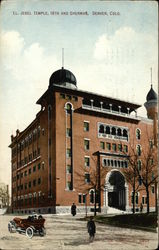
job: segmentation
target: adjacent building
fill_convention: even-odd
[[[42,213],[57,213],[70,212],[70,206],[75,202],[79,211],[84,211],[86,204],[88,209],[94,206],[95,198],[95,190],[91,183],[91,179],[96,177],[90,173],[98,173],[98,181],[105,182],[100,191],[100,205],[103,212],[108,211],[109,207],[115,208],[128,211],[132,210],[132,187],[125,178],[124,171],[129,168],[129,163],[128,156],[133,145],[139,157],[141,153],[149,143],[157,145],[157,96],[152,87],[147,95],[145,106],[147,110],[147,118],[141,118],[136,114],[141,105],[77,89],[77,80],[72,72],[63,68],[56,71],[51,75],[48,88],[36,103],[41,106],[40,112],[36,114],[36,117],[26,129],[22,131],[17,130],[15,136],[11,135],[11,161],[12,183],[12,206],[13,212],[29,213],[35,211]],[[136,210],[138,210],[141,202],[146,208],[146,193],[144,189],[140,188],[135,197]],[[150,208],[154,211],[156,199],[155,188],[154,184],[150,186]],[[142,167],[142,156],[138,161],[139,167]],[[105,176],[101,175],[102,168],[105,170]],[[89,189],[84,187],[85,183]],[[138,184],[142,187],[142,182]]]

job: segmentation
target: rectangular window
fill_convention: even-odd
[[[90,174],[89,173],[85,173],[85,183],[90,183]]]
[[[78,196],[78,202],[81,203],[82,203],[82,195],[80,193]]]
[[[126,152],[127,154],[128,150],[128,146],[126,145],[125,144],[123,149],[125,153]]]
[[[100,148],[104,150],[105,148],[105,143],[104,142],[100,142]]]
[[[86,194],[83,194],[83,202],[85,205],[86,201]]]
[[[90,165],[90,158],[89,157],[85,157],[85,167],[89,167]]]
[[[122,144],[118,144],[118,151],[122,152]]]
[[[40,162],[38,165],[38,170],[40,170],[41,166]]]
[[[67,128],[66,132],[66,136],[69,137],[71,137],[71,128]]]
[[[34,179],[33,182],[33,186],[36,186],[36,179]]]
[[[146,204],[146,197],[143,196],[142,199],[142,204]]]
[[[89,150],[90,146],[89,140],[85,139],[84,140],[84,148],[85,150]]]
[[[66,98],[67,100],[71,100],[71,96],[70,95],[66,95]]]
[[[70,158],[71,156],[71,149],[67,149],[67,158]]]
[[[72,165],[67,165],[67,166],[66,170],[67,174],[71,174],[72,173],[71,166]]]
[[[117,147],[116,144],[113,143],[112,146],[112,150],[115,151],[116,151]]]
[[[155,192],[155,187],[153,186],[151,186],[151,191],[153,195]]]
[[[84,122],[84,131],[89,131],[89,122]]]
[[[78,101],[78,97],[77,96],[73,96],[72,99],[74,101]]]
[[[68,181],[66,184],[66,186],[67,190],[72,190],[72,186],[71,182]]]
[[[29,174],[31,174],[31,167],[29,170]]]
[[[106,145],[107,150],[111,150],[111,144],[107,142]]]
[[[36,170],[36,166],[33,166],[33,172],[37,171]]]
[[[60,93],[60,98],[65,99],[65,94]]]
[[[41,178],[38,178],[38,184],[41,184]]]

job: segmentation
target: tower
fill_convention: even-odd
[[[154,140],[154,144],[157,145],[157,95],[155,91],[154,91],[151,83],[151,88],[147,95],[146,100],[147,100],[144,105],[147,111],[147,116],[148,118],[153,120],[153,124]]]

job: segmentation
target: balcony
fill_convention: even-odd
[[[119,111],[116,111],[112,109],[111,110],[111,105],[110,108],[110,109],[105,109],[102,107],[97,107],[92,104],[90,105],[82,104],[82,109],[87,110],[88,110],[101,113],[106,114],[117,116],[119,117],[131,119],[139,121],[142,119],[137,116],[137,111],[135,115],[131,115],[129,114],[129,110],[128,108],[128,113],[124,113],[120,111],[120,108]]]

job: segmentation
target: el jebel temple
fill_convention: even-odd
[[[37,100],[37,104],[41,106],[41,110],[36,114],[36,118],[22,131],[17,130],[15,136],[11,135],[11,156],[12,190],[12,212],[29,213],[33,211],[41,213],[70,213],[70,207],[74,201],[77,207],[77,212],[84,212],[87,205],[88,212],[93,211],[95,200],[97,208],[104,213],[108,213],[113,209],[131,212],[135,202],[135,211],[139,211],[141,202],[145,211],[147,206],[147,194],[140,175],[134,179],[136,187],[135,194],[133,197],[133,187],[131,181],[128,177],[131,173],[130,169],[137,167],[137,173],[145,172],[145,156],[150,150],[148,149],[157,147],[157,95],[153,89],[152,85],[145,99],[144,105],[147,111],[147,118],[138,117],[137,111],[142,105],[90,92],[78,90],[76,78],[73,73],[62,67],[51,75],[48,88],[44,94]],[[157,184],[153,180],[149,186],[149,203],[150,211],[154,211],[156,206]],[[151,172],[152,181],[157,167],[152,153],[150,157],[152,167]]]

